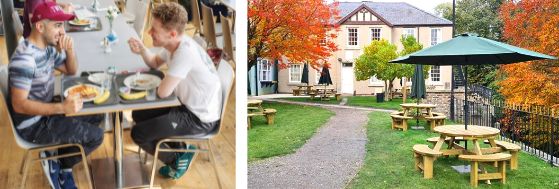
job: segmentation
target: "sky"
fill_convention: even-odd
[[[452,4],[452,0],[368,0],[366,1],[379,2],[405,2],[421,9],[434,14],[434,8],[438,5],[445,2],[451,2]],[[340,2],[361,2],[361,0],[337,0]],[[332,3],[332,0],[328,1]]]

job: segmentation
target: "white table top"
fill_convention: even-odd
[[[72,32],[66,33],[74,38],[74,46],[79,67],[77,73],[79,74],[83,71],[102,71],[111,66],[115,66],[118,73],[125,70],[130,71],[136,71],[139,69],[147,67],[140,56],[132,53],[130,50],[127,42],[130,37],[139,38],[135,30],[128,24],[126,22],[124,17],[120,15],[116,17],[113,23],[113,29],[118,37],[119,41],[111,46],[112,52],[108,53],[104,53],[104,47],[101,46],[101,42],[104,37],[108,35],[110,26],[107,17],[106,19],[106,8],[110,6],[116,6],[113,0],[99,0],[101,9],[105,9],[104,11],[99,11],[95,13],[101,21],[102,26],[102,30],[98,31],[80,32]],[[59,0],[59,2],[70,2],[75,5],[81,5],[85,8],[89,8],[93,1],[91,0]]]

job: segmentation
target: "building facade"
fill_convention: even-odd
[[[334,21],[339,25],[338,38],[335,39],[339,49],[328,60],[331,66],[330,71],[334,88],[341,93],[358,94],[369,94],[380,93],[384,91],[385,81],[380,81],[373,77],[365,81],[357,81],[354,75],[355,59],[363,53],[362,48],[374,40],[385,39],[398,47],[398,51],[403,49],[400,39],[403,35],[412,35],[426,48],[448,40],[452,38],[452,22],[419,9],[407,3],[393,2],[340,2],[339,6],[341,19]],[[278,71],[277,76],[277,93],[290,93],[295,86],[301,85],[300,80],[304,64],[291,63],[289,67]],[[451,66],[431,66],[426,84],[427,88],[439,90],[450,89],[451,77]],[[309,84],[317,84],[321,70],[309,69]],[[398,79],[393,82],[394,89],[402,89],[401,81]],[[407,82],[407,87],[411,86],[411,82]]]

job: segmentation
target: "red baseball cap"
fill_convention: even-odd
[[[49,1],[46,1],[39,3],[35,8],[32,14],[31,22],[34,23],[44,19],[47,19],[57,21],[64,21],[71,20],[75,18],[75,14],[66,14],[55,2]]]

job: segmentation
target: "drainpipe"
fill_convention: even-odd
[[[258,66],[261,61],[260,60],[262,59],[257,59],[257,63],[255,65],[255,96],[259,96],[258,94],[259,90],[258,89],[259,87],[258,82],[259,84],[258,77]]]
[[[13,21],[13,19],[12,15],[14,11],[14,7],[13,2],[12,0],[1,0],[1,9],[3,21],[3,25],[6,44],[7,49],[8,59],[10,59],[18,44],[17,43],[16,33]]]

